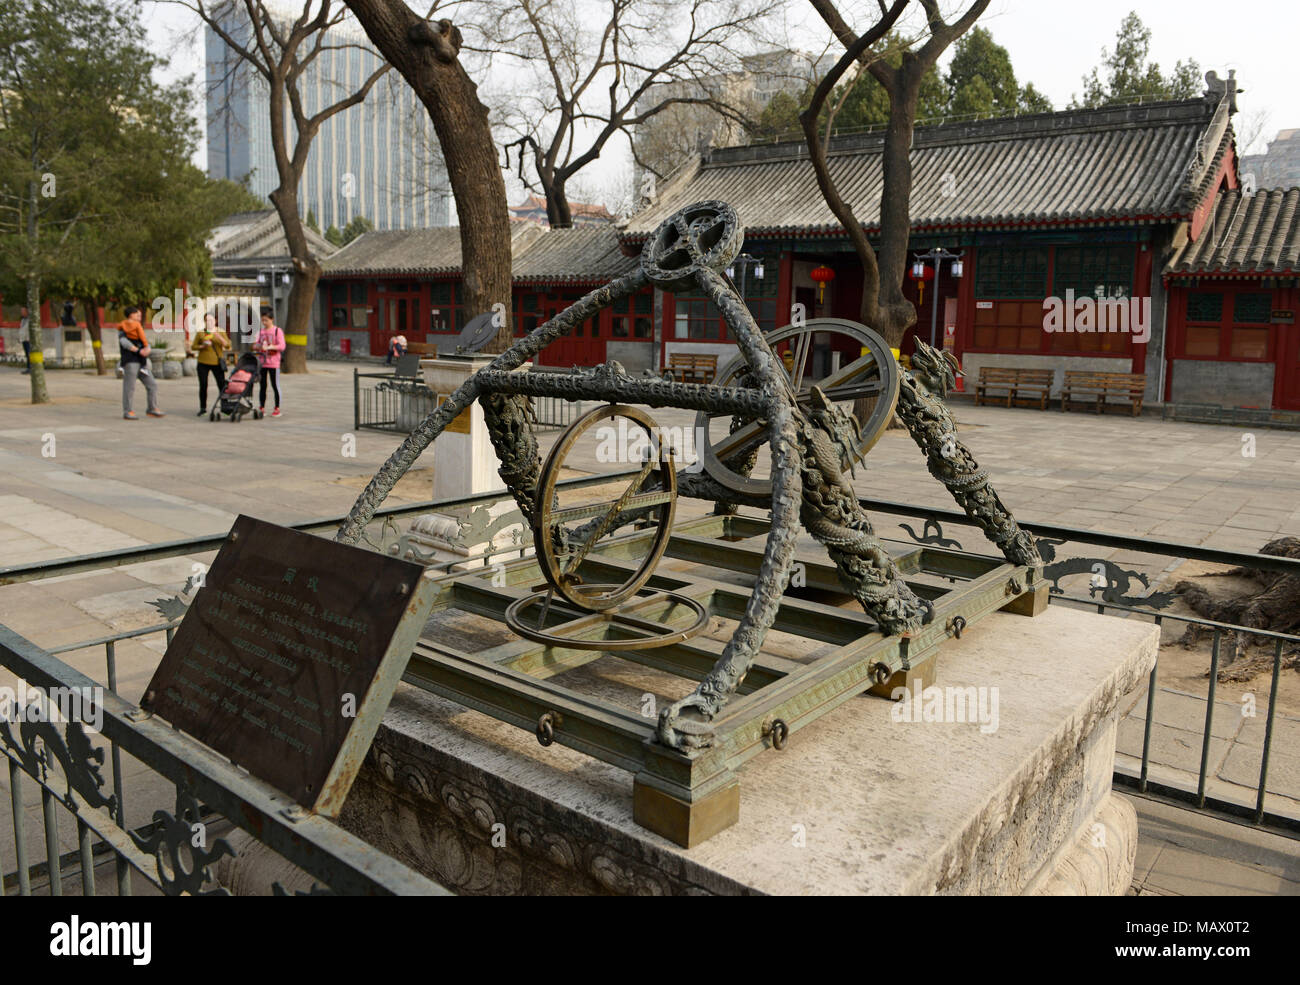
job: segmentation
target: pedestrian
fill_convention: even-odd
[[[281,397],[278,379],[281,357],[286,347],[285,337],[281,328],[274,324],[272,308],[264,305],[261,309],[261,330],[254,348],[258,355],[261,366],[259,388],[259,411],[264,414],[268,380],[273,390],[275,399],[275,406],[271,417],[281,417]]]
[[[209,313],[204,316],[204,327],[197,332],[193,340],[191,352],[196,359],[198,376],[200,409],[196,416],[203,416],[207,411],[208,376],[214,376],[216,384],[216,400],[220,401],[220,395],[225,387],[224,352],[231,347],[230,339],[226,334],[218,329],[215,314]]]
[[[391,339],[387,354],[386,364],[391,365],[395,359],[398,360],[405,354],[407,347],[407,341],[404,335],[396,335]]]
[[[166,415],[158,407],[156,380],[151,372],[148,357],[151,351],[142,323],[142,308],[130,305],[125,312],[125,317],[119,326],[119,345],[123,375],[123,417],[127,420],[138,420],[137,415],[133,411],[134,386],[137,378],[144,384],[147,396],[147,415],[160,418]]]
[[[22,306],[20,318],[20,340],[23,348],[25,360],[25,367],[22,374],[29,374],[31,362],[30,355],[31,349],[29,336],[30,324],[29,310],[26,306]]]

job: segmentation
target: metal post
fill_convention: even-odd
[[[111,755],[115,801],[116,822],[121,829],[126,829],[124,810],[124,797],[120,751],[115,740],[111,745]],[[131,896],[129,863],[118,853],[116,859],[116,871],[118,891],[118,896]],[[117,684],[116,675],[115,642],[109,641],[106,646],[107,679],[109,690],[116,693]]]
[[[1204,807],[1206,798],[1205,791],[1216,689],[1220,650],[1221,630],[1216,628],[1213,635],[1212,655],[1201,761],[1199,773],[1197,795],[1197,807]]]
[[[93,851],[91,831],[88,825],[79,818],[77,820],[81,870],[82,890],[84,897],[94,897],[96,893],[94,872]]]
[[[47,870],[51,897],[62,897],[60,857],[57,830],[56,800],[53,794],[42,786],[42,804],[47,860]]]
[[[22,782],[23,774],[17,762],[10,760],[9,766],[11,801],[15,840],[15,849],[19,890],[19,896],[31,896],[26,847],[22,800]],[[0,892],[4,891],[2,885],[0,885]]]
[[[1273,674],[1270,689],[1269,704],[1266,721],[1266,730],[1263,745],[1255,817],[1256,824],[1261,822],[1264,815],[1266,783],[1274,722],[1283,646],[1283,640],[1279,638],[1276,643],[1273,665]]]
[[[931,306],[932,310],[930,342],[931,346],[937,348],[938,344],[936,340],[937,320],[937,293],[939,285],[942,261],[942,256],[938,255],[934,257],[934,268],[935,272]]]
[[[1143,792],[1147,791],[1148,781],[1150,746],[1151,733],[1154,714],[1154,702],[1157,683],[1158,657],[1153,666],[1149,677],[1146,716],[1144,727],[1144,734],[1139,789]],[[1158,615],[1155,618],[1155,626],[1160,627],[1162,623],[1162,617]]]

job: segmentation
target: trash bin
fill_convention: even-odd
[[[344,338],[339,341],[340,354],[347,356],[351,354],[351,338]]]

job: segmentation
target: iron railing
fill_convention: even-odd
[[[446,894],[446,890],[325,818],[301,812],[290,799],[191,738],[145,713],[118,693],[118,643],[161,635],[170,643],[180,617],[169,621],[45,649],[0,624],[0,665],[21,683],[22,693],[42,710],[35,715],[9,701],[0,714],[0,750],[7,760],[14,839],[14,866],[0,883],[0,893],[62,895],[65,889],[95,896],[98,870],[111,868],[115,893],[128,896],[143,883],[166,894],[225,893],[215,876],[217,863],[236,853],[226,834],[238,827],[306,872],[312,881],[310,894]],[[226,540],[220,535],[0,569],[0,586],[215,550]],[[364,545],[394,554],[409,546],[389,539],[399,520],[430,512],[484,509],[507,497],[499,491],[461,499],[433,501],[378,510]],[[127,824],[128,791],[123,772],[123,755],[131,756],[172,788],[174,803],[158,804],[156,790],[146,807],[154,821],[134,828]],[[527,550],[514,543],[498,547],[489,535],[487,551],[437,560],[416,558],[444,572]],[[44,859],[28,856],[26,783],[39,788]],[[99,681],[65,663],[60,656],[103,648],[104,678]],[[344,516],[294,523],[293,528],[330,537]],[[61,851],[60,822],[70,816],[78,835],[75,851]],[[607,475],[562,482],[567,490],[610,481]],[[518,512],[499,517],[495,527],[524,522]],[[481,528],[470,525],[466,537],[481,537]],[[290,892],[277,882],[275,894]],[[111,786],[102,774],[107,764]]]
[[[363,373],[354,367],[354,430],[366,429],[408,434],[437,407],[441,399],[432,388],[417,378],[399,376],[392,372]],[[568,427],[584,410],[582,401],[570,401],[562,397],[529,397],[537,425],[540,430]]]
[[[1020,525],[1037,537],[1045,558],[1045,577],[1053,583],[1051,603],[1095,607],[1099,614],[1112,613],[1128,618],[1148,618],[1159,627],[1170,621],[1200,627],[1212,634],[1200,760],[1194,784],[1153,780],[1151,774],[1152,724],[1156,723],[1159,661],[1152,668],[1147,686],[1144,734],[1138,772],[1117,766],[1114,775],[1115,784],[1221,814],[1225,818],[1263,825],[1291,833],[1300,833],[1300,817],[1266,809],[1267,780],[1275,733],[1278,686],[1285,652],[1300,652],[1300,636],[1160,610],[1173,601],[1173,594],[1153,587],[1149,576],[1102,558],[1073,553],[1065,558],[1060,548],[1065,543],[1147,554],[1159,558],[1199,561],[1300,576],[1300,560],[1269,555],[1243,553],[1135,536],[1103,533],[1059,525],[1024,523]],[[1207,793],[1218,674],[1236,655],[1224,659],[1221,643],[1228,632],[1272,646],[1271,674],[1262,748],[1253,802],[1239,802]],[[910,539],[922,543],[938,543],[961,550],[961,545],[945,534],[942,524],[967,525],[970,521],[963,512],[884,500],[860,499],[865,509],[924,521],[920,534],[910,524],[898,523]],[[1089,595],[1069,594],[1062,581],[1084,579]],[[1176,564],[1165,564],[1163,572],[1171,572]]]
[[[363,373],[354,367],[354,430],[367,429],[407,434],[436,409],[439,399],[435,391],[418,378],[397,376],[394,372]]]

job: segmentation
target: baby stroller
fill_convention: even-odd
[[[209,420],[215,422],[222,415],[229,415],[233,422],[239,422],[243,416],[251,411],[255,420],[263,417],[262,410],[253,407],[253,387],[259,375],[260,367],[256,354],[246,353],[240,357],[235,369],[209,413]]]

